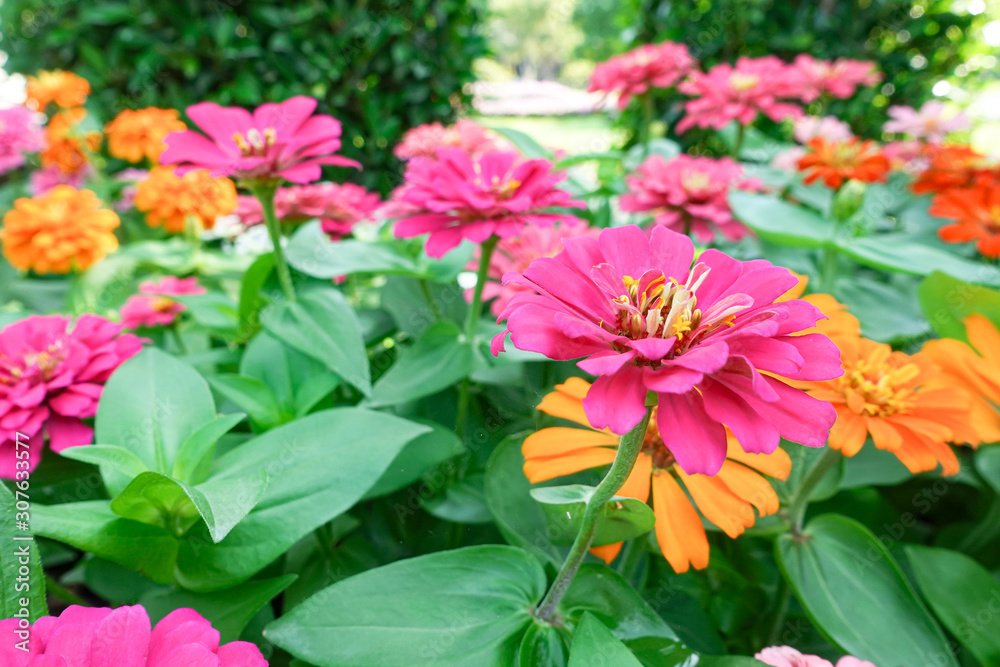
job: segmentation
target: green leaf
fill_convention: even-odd
[[[456,434],[450,429],[431,422],[419,422],[433,429],[429,433],[422,435],[407,443],[375,485],[364,495],[365,499],[383,496],[403,488],[418,480],[426,473],[445,461],[464,452],[465,448]]]
[[[273,392],[283,412],[299,417],[307,413],[339,384],[337,376],[329,372],[324,364],[284,344],[265,332],[259,332],[247,346],[240,362],[240,374],[260,380]]]
[[[90,445],[88,446],[67,448],[60,453],[64,457],[90,464],[104,466],[114,470],[124,476],[132,478],[148,470],[144,462],[132,451],[118,445]]]
[[[887,271],[923,276],[939,271],[958,279],[985,285],[1000,285],[1000,270],[993,266],[960,257],[943,249],[916,242],[909,236],[902,234],[881,234],[876,236],[838,240],[837,245],[842,252],[862,264]]]
[[[258,315],[265,300],[260,293],[274,269],[274,253],[266,253],[259,256],[247,270],[243,278],[240,289],[238,316],[238,330],[239,338],[243,340],[248,339],[259,326]]]
[[[529,626],[520,643],[517,658],[516,667],[564,667],[566,664],[568,649],[560,629],[536,621]]]
[[[355,312],[339,292],[333,289],[313,290],[303,295],[295,302],[283,302],[262,313],[262,324],[273,336],[295,349],[323,363],[332,371],[367,395],[371,392],[370,369],[359,322]]]
[[[147,348],[117,369],[107,383],[102,394],[96,419],[95,442],[121,446],[135,453],[149,470],[167,474],[172,472],[178,454],[184,442],[201,427],[216,418],[213,396],[206,381],[190,366],[155,348]],[[104,469],[101,473],[110,492],[115,495],[125,488],[130,479],[112,470]]]
[[[581,153],[575,154],[565,158],[556,163],[554,168],[557,172],[579,164],[592,161],[609,161],[614,163],[618,163],[623,159],[624,155],[621,151],[615,150],[610,151]]]
[[[374,485],[407,442],[430,431],[427,427],[390,415],[357,408],[339,408],[315,413],[272,430],[228,452],[214,463],[211,483],[243,478],[263,470],[268,474],[267,488],[256,508],[217,545],[196,526],[182,543],[178,565],[178,581],[188,589],[200,591],[216,590],[240,583],[258,572],[306,534],[349,509]]]
[[[227,433],[247,416],[242,413],[234,413],[220,416],[198,429],[183,443],[176,459],[172,476],[177,480],[198,484],[206,478],[214,455],[215,446],[219,439]]]
[[[565,548],[555,546],[549,536],[549,525],[541,504],[530,495],[531,485],[523,473],[524,460],[521,449],[524,437],[512,436],[502,440],[490,457],[485,474],[484,489],[487,505],[500,531],[508,542],[527,549],[556,566],[561,564],[566,554]]]
[[[572,624],[579,623],[586,612],[593,614],[620,640],[625,641],[648,637],[656,637],[675,642],[678,647],[682,647],[676,634],[624,578],[606,565],[590,562],[582,565],[565,596],[559,604],[560,613]]]
[[[171,612],[180,608],[191,608],[206,618],[219,633],[221,644],[239,640],[243,630],[258,611],[295,581],[296,575],[285,575],[277,577],[247,582],[238,586],[214,593],[196,593],[180,589],[156,590],[144,595],[140,602],[147,611],[154,625]]]
[[[617,667],[643,667],[637,658],[593,615],[585,612],[575,631],[568,667],[591,667],[595,664],[610,665]]]
[[[454,384],[471,373],[474,367],[474,358],[472,348],[462,340],[462,335],[458,326],[452,322],[444,321],[432,325],[424,331],[411,347],[403,351],[395,363],[374,385],[368,404],[374,407],[389,405],[417,399],[434,394]]]
[[[898,665],[902,667],[924,667],[931,655],[941,667],[958,667],[945,636],[905,579],[897,563],[875,535],[856,521],[839,515],[827,514],[813,519],[800,537],[785,535],[778,538],[776,549],[779,566],[799,601],[817,628],[835,645],[850,655],[882,665]]]
[[[778,199],[773,196],[736,190],[729,192],[729,202],[736,217],[753,230],[764,240],[790,247],[813,248],[824,247],[833,240],[835,228],[833,222],[825,219],[807,209]]]
[[[551,159],[552,155],[551,151],[545,148],[529,135],[521,131],[510,128],[498,127],[491,127],[491,129],[512,143],[516,149],[529,159],[542,158]]]
[[[443,667],[509,667],[514,664],[523,631],[533,622],[530,612],[545,592],[546,576],[539,562],[527,552],[514,547],[490,545],[463,548],[400,561],[352,577],[324,589],[266,628],[265,637],[296,657],[322,667],[395,667],[401,664]]]
[[[541,503],[549,524],[553,541],[571,544],[579,532],[586,506],[595,491],[594,486],[572,485],[536,488],[531,490],[531,496]],[[646,534],[655,525],[655,516],[651,508],[644,502],[636,499],[615,496],[605,505],[604,510],[598,521],[593,544],[599,546],[617,543]]]
[[[28,479],[12,483],[13,491],[0,483],[0,541],[6,551],[0,561],[0,614],[4,618],[23,618],[32,623],[42,616],[48,615],[45,587],[45,576],[37,546],[31,532],[19,526],[21,522],[33,525],[35,506],[28,505],[28,496],[14,496],[19,490],[23,495],[30,491]],[[23,501],[25,509],[20,511],[17,506],[18,501]],[[13,637],[7,637],[4,641],[17,642]],[[27,568],[27,576],[23,576],[23,568]],[[27,452],[27,448],[16,450]]]
[[[941,337],[952,338],[968,342],[964,325],[961,321],[971,314],[978,313],[988,318],[994,325],[1000,324],[1000,291],[968,283],[938,271],[933,273],[921,282],[917,291],[918,298],[925,317],[935,332]]]
[[[1000,600],[1000,584],[985,568],[968,556],[948,549],[906,545],[906,553],[918,586],[938,618],[955,638],[983,665],[1000,665],[1000,617],[995,610]]]
[[[291,419],[292,415],[283,414],[282,409],[270,388],[259,379],[235,374],[221,374],[208,377],[210,385],[217,391],[247,412],[257,431],[265,431]]]
[[[155,582],[165,584],[173,581],[178,545],[177,539],[163,528],[122,518],[113,512],[108,501],[99,500],[50,506],[36,504],[32,506],[32,528],[37,535],[57,540],[142,573]]]
[[[286,251],[288,262],[297,270],[314,277],[328,280],[336,277],[362,273],[397,274],[419,276],[424,275],[417,262],[406,253],[406,245],[395,241],[368,242],[352,239],[331,242],[317,221],[302,225],[292,237]]]

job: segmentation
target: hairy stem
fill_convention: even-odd
[[[465,329],[466,344],[475,347],[476,328],[482,313],[482,293],[486,283],[492,254],[499,240],[498,236],[494,235],[482,243],[475,287],[473,289],[473,297],[469,307]],[[460,438],[463,436],[469,401],[470,380],[466,377],[461,384],[457,408],[456,431]]]
[[[282,231],[280,222],[275,212],[274,201],[277,184],[266,183],[268,184],[255,184],[250,187],[252,194],[260,201],[264,220],[269,236],[274,248],[273,252],[275,271],[277,275],[283,292],[288,301],[295,301],[296,297],[290,271],[284,255],[282,244]]]

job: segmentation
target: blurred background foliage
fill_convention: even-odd
[[[363,163],[366,171],[349,177],[386,193],[398,183],[398,164],[390,151],[407,128],[432,121],[450,122],[468,105],[467,86],[472,80],[472,62],[486,53],[487,43],[478,28],[485,15],[481,0],[296,0],[133,0],[76,2],[69,0],[6,0],[0,4],[0,46],[7,54],[6,71],[32,73],[40,69],[69,69],[89,79],[95,91],[89,103],[108,121],[122,109],[154,106],[184,108],[196,100],[211,100],[224,105],[252,106],[302,93],[319,99],[319,111],[333,115],[344,123],[344,154]]]

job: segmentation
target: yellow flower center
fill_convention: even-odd
[[[158,312],[168,312],[173,308],[175,303],[173,300],[163,297],[153,299],[150,305],[152,309]]]
[[[664,469],[668,469],[672,467],[676,461],[673,454],[665,444],[658,429],[657,422],[657,408],[653,408],[647,428],[642,447],[642,452],[650,456],[653,460],[653,464],[655,468]]]
[[[711,182],[709,175],[700,171],[690,171],[682,173],[681,182],[685,190],[692,191],[699,191],[708,187]]]
[[[905,361],[905,356],[891,356],[887,358],[874,354],[846,366],[844,375],[838,380],[840,390],[844,393],[848,406],[858,414],[876,417],[882,417],[900,414],[907,414],[913,407],[914,390],[910,384],[920,375],[921,370],[917,364]]]
[[[753,89],[759,84],[760,80],[759,76],[751,74],[737,73],[733,73],[729,79],[730,86],[736,91],[743,92]]]
[[[234,133],[233,139],[243,157],[261,157],[265,155],[270,147],[274,146],[276,141],[276,131],[273,127],[269,127],[264,130],[263,134],[255,128],[249,129],[245,134],[238,132]]]

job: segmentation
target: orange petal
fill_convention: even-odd
[[[865,417],[864,421],[872,437],[873,443],[880,449],[891,451],[897,450],[902,444],[903,439],[901,434],[895,429],[889,421],[881,418],[873,417]]]
[[[656,515],[655,534],[661,550],[675,572],[684,573],[692,566],[696,569],[704,569],[709,563],[709,545],[701,520],[685,494],[669,472],[665,470],[657,470],[653,472],[652,483],[653,508]]]
[[[588,427],[593,428],[587,419],[583,408],[582,399],[578,399],[573,396],[558,391],[554,391],[546,395],[536,409],[552,416],[573,421]]]
[[[650,493],[651,475],[653,462],[651,457],[645,453],[640,453],[632,470],[625,483],[616,495],[623,497],[639,499],[644,502],[648,501]]]
[[[963,320],[970,343],[983,357],[995,364],[1000,362],[1000,333],[990,320],[979,314],[971,314]]]
[[[527,436],[524,441],[522,448],[523,455],[527,459],[560,455],[577,450],[600,446],[617,446],[618,438],[602,432],[568,427],[552,427],[540,430]]]
[[[592,547],[589,552],[596,557],[602,560],[609,565],[618,555],[622,548],[623,542],[612,544]]]
[[[846,410],[837,410],[838,416],[836,421],[830,432],[829,445],[833,448],[841,451],[844,456],[853,457],[863,446],[867,436],[867,431],[863,418]]]
[[[683,472],[679,467],[675,466],[678,475],[689,491],[694,502],[707,520],[721,529],[731,538],[736,538],[744,532],[745,528],[753,525],[755,518],[751,505],[737,497],[718,479],[697,474],[689,475]]]
[[[759,454],[746,452],[736,443],[734,439],[730,439],[727,444],[727,458],[747,465],[771,477],[784,481],[790,473],[792,463],[788,454],[780,447],[770,454]]]
[[[768,481],[761,475],[740,464],[727,460],[723,465],[717,477],[740,499],[751,504],[757,509],[762,517],[777,512],[780,507],[780,500]]]
[[[591,383],[579,377],[570,377],[562,384],[554,386],[556,390],[566,394],[581,401],[586,395],[591,387]]]
[[[526,461],[523,468],[525,475],[531,483],[536,483],[574,473],[591,468],[609,464],[613,462],[616,454],[614,450],[603,448],[593,448],[570,452],[565,455],[545,458],[534,458]]]

